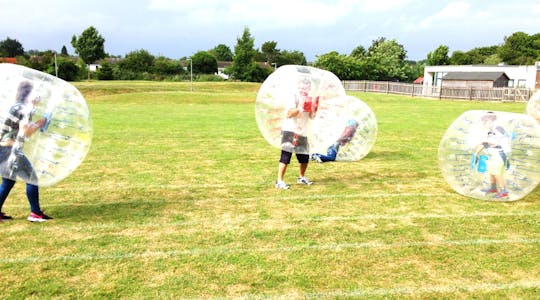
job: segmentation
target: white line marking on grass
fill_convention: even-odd
[[[363,249],[389,249],[415,247],[421,248],[436,247],[468,246],[487,245],[524,244],[536,244],[540,243],[540,238],[535,238],[531,239],[514,239],[492,240],[483,239],[471,240],[458,240],[436,241],[385,243],[378,242],[356,243],[329,244],[317,245],[308,245],[289,247],[263,248],[206,248],[190,249],[174,251],[150,251],[139,253],[94,254],[50,257],[38,257],[34,256],[30,257],[0,258],[0,263],[29,263],[59,261],[77,261],[100,260],[117,260],[128,259],[173,257],[184,256],[211,255],[222,255],[244,253],[280,253],[310,251],[335,251]]]
[[[540,288],[540,281],[516,281],[518,282],[500,283],[463,284],[438,286],[420,286],[416,287],[412,286],[391,288],[387,289],[382,288],[380,289],[358,289],[347,291],[343,290],[302,294],[303,298],[314,299],[344,297],[357,297],[380,296],[392,295],[397,296],[428,294],[439,293],[446,294],[450,294],[462,292],[470,293],[473,292],[492,292],[505,290],[522,289],[529,289]],[[288,295],[269,295],[268,298],[293,298],[299,296],[296,294],[292,294]],[[256,297],[260,297],[260,295],[245,295],[241,298],[246,299]]]

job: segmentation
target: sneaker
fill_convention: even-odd
[[[298,184],[310,185],[314,182],[311,182],[308,178],[304,176],[305,177],[299,177],[297,181]]]
[[[487,193],[496,193],[498,192],[496,188],[492,187],[489,188],[481,189],[482,192]]]
[[[277,181],[275,185],[275,188],[279,189],[283,189],[284,190],[289,189],[289,185],[288,185],[283,181],[279,180],[281,181]]]
[[[508,197],[508,195],[509,195],[507,191],[504,190],[497,193],[497,194],[493,196],[493,198],[497,198],[498,199],[506,197]]]
[[[11,220],[12,218],[11,216],[7,215],[3,212],[1,212],[0,215],[0,220]]]
[[[312,154],[311,156],[311,160],[316,161],[319,163],[322,163],[322,161],[319,155],[317,154]]]
[[[27,219],[28,221],[33,222],[44,222],[50,219],[54,219],[53,218],[47,215],[42,212],[38,213],[31,212]]]

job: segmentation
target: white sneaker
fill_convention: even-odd
[[[281,181],[277,181],[275,185],[275,188],[279,189],[283,189],[284,190],[289,189],[289,185],[288,185],[283,181],[279,180]]]
[[[322,163],[322,161],[319,155],[317,154],[312,154],[311,156],[311,160],[316,161],[319,163]]]
[[[308,178],[304,176],[305,177],[299,177],[297,181],[298,184],[311,185],[314,183],[312,182],[308,179]]]

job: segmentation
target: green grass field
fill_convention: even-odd
[[[536,189],[522,200],[510,203],[482,201],[460,196],[446,183],[439,170],[437,156],[439,142],[447,127],[464,111],[475,108],[524,113],[525,103],[454,102],[383,94],[349,93],[365,101],[377,115],[378,138],[370,154],[360,161],[352,163],[310,164],[307,175],[315,184],[309,187],[293,185],[289,191],[279,191],[274,188],[279,150],[270,146],[258,131],[254,114],[254,102],[260,85],[241,83],[194,83],[194,92],[190,92],[190,83],[90,82],[76,84],[86,98],[93,116],[94,134],[91,150],[82,165],[66,179],[53,187],[41,189],[42,207],[56,219],[40,224],[26,222],[28,207],[22,182],[16,185],[3,208],[16,219],[1,223],[0,294],[2,299],[143,299],[226,298],[425,299],[479,298],[484,299],[532,299],[540,296],[540,188]],[[295,180],[298,166],[294,158],[285,178],[290,184]]]

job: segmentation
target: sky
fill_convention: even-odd
[[[0,0],[0,41],[10,38],[19,41],[25,50],[54,50],[59,52],[65,45],[69,54],[76,54],[70,42],[73,35],[79,36],[92,25],[105,40],[105,52],[111,55],[124,56],[132,51],[145,50],[156,56],[163,56],[174,59],[190,56],[199,51],[207,51],[220,44],[225,44],[232,50],[246,27],[255,41],[254,47],[259,49],[263,43],[270,41],[277,42],[277,49],[303,52],[309,62],[315,61],[317,56],[336,51],[341,54],[350,54],[353,49],[359,46],[369,48],[374,40],[383,37],[389,40],[395,40],[405,48],[408,60],[422,60],[440,45],[449,46],[449,56],[454,51],[467,51],[474,48],[504,44],[504,38],[519,31],[532,35],[540,32],[540,1],[526,0],[431,1],[409,0],[174,0],[132,0],[128,1],[100,0]]]

